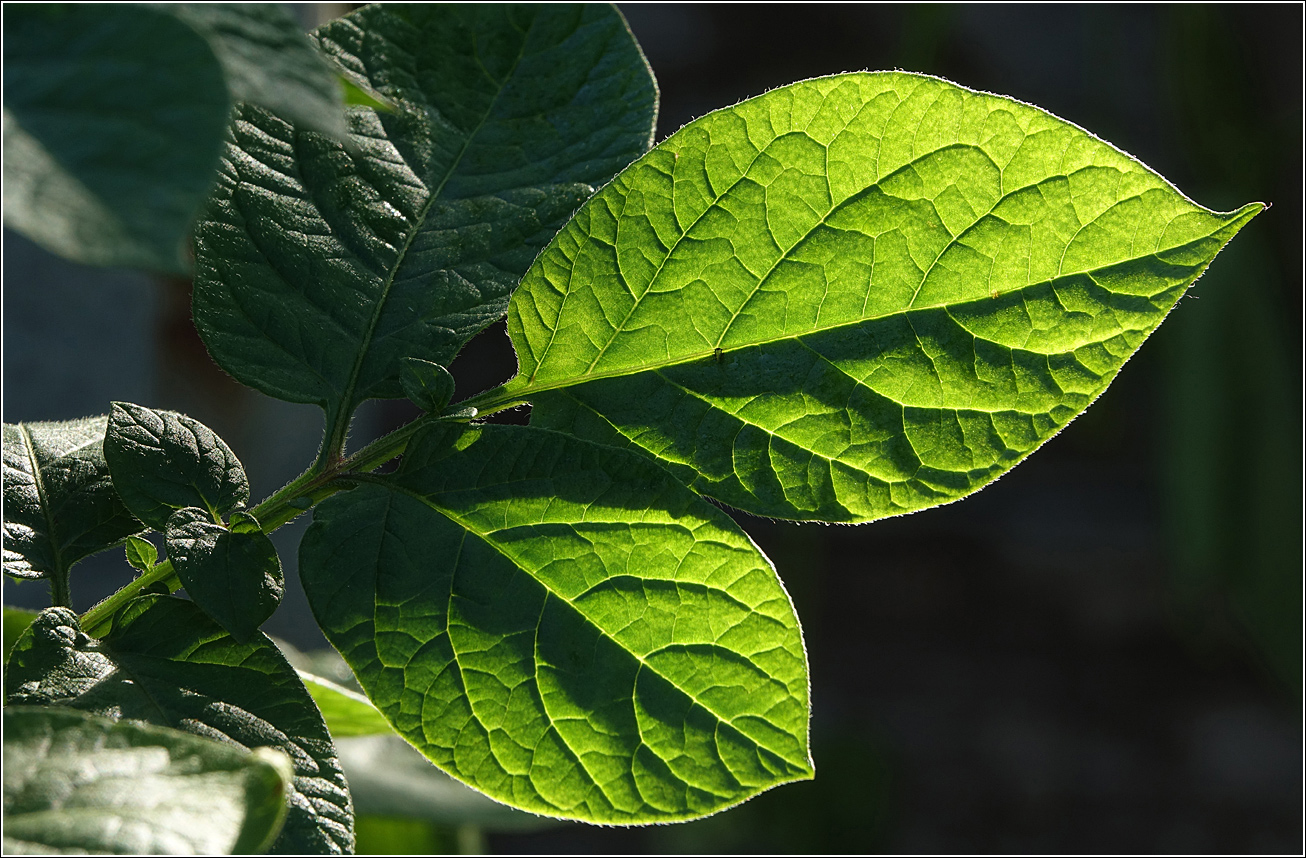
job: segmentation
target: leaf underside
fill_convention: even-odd
[[[271,850],[281,854],[341,854],[353,850],[353,814],[347,788],[326,726],[295,672],[267,636],[259,635],[250,643],[238,644],[191,602],[167,596],[145,596],[131,603],[115,619],[113,632],[101,641],[81,633],[73,612],[55,607],[42,613],[16,646],[5,674],[6,705],[65,706],[115,718],[133,719],[231,742],[246,748],[270,746],[287,753],[295,767],[285,825]]]
[[[350,74],[397,105],[393,113],[353,107],[348,115],[351,148],[252,107],[238,109],[230,145],[206,219],[197,228],[194,312],[197,327],[215,359],[237,379],[277,398],[323,405],[334,428],[365,398],[402,398],[401,360],[411,356],[446,366],[469,338],[503,315],[511,291],[540,248],[585,198],[649,146],[657,96],[647,65],[619,14],[608,5],[522,7],[490,5],[439,7],[399,4],[370,6],[316,30],[319,47]]]
[[[144,529],[116,495],[102,449],[108,418],[101,416],[66,422],[5,424],[3,430],[4,533],[4,573],[21,578],[57,576],[64,579],[75,562]]]
[[[521,369],[505,390],[533,403],[532,423],[649,454],[700,492],[751,513],[778,518],[862,522],[949,502],[981,488],[1020,461],[1087,407],[1231,237],[1262,208],[1258,203],[1224,215],[1191,203],[1157,174],[1099,139],[1037,108],[911,73],[858,73],[798,82],[696,120],[663,142],[588,202],[535,262],[510,304],[509,329]]]
[[[436,427],[411,443],[399,473],[336,496],[319,505],[301,546],[301,578],[318,622],[395,729],[441,768],[501,801],[546,815],[610,823],[674,821],[720,810],[778,783],[810,777],[806,663],[797,618],[771,566],[730,519],[641,457],[553,433],[521,427],[487,426],[461,434],[458,428]]]
[[[277,768],[238,748],[173,730],[140,723],[116,721],[69,709],[21,706],[4,708],[4,854],[48,854],[53,851],[75,854],[222,854],[261,851],[275,832],[283,813],[285,781]]]

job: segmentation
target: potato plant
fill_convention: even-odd
[[[6,850],[351,852],[354,809],[332,736],[394,732],[447,773],[498,801],[539,815],[609,824],[676,822],[712,814],[786,782],[810,778],[808,670],[800,624],[776,569],[722,507],[776,519],[862,524],[963,499],[1014,467],[1088,407],[1261,203],[1224,214],[1203,208],[1125,152],[1036,107],[917,73],[860,72],[800,81],[705,115],[653,146],[657,85],[625,22],[612,6],[370,5],[301,37],[275,7],[10,7],[5,24],[5,210],[7,222],[53,251],[86,262],[194,272],[193,322],[218,366],[266,395],[323,409],[321,450],[300,477],[255,503],[241,462],[211,429],[182,414],[120,401],[104,417],[4,425],[5,573],[49,580],[53,604],[23,631],[6,666]],[[293,668],[261,628],[285,593],[280,559],[267,534],[304,514],[313,518],[299,549],[300,578],[318,625],[358,678],[367,699]],[[448,367],[470,339],[505,316],[519,370],[499,386],[458,399]],[[81,617],[71,610],[69,572],[81,558],[120,545],[139,577]],[[365,400],[407,397],[425,414],[387,436],[350,442],[351,419]],[[529,405],[527,427],[486,418]],[[184,811],[189,795],[217,808],[200,820]]]

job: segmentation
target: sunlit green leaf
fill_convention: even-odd
[[[5,605],[3,609],[3,653],[4,661],[7,662],[10,654],[18,640],[39,614],[34,611]]]
[[[125,543],[125,553],[127,561],[132,567],[142,571],[149,571],[158,563],[158,555],[156,547],[146,539],[136,536],[129,536]]]
[[[290,761],[283,755],[254,754],[242,748],[166,728],[94,716],[77,710],[30,706],[4,708],[4,854],[217,854],[261,852],[278,833],[286,814],[285,795],[293,775]]]
[[[302,683],[273,643],[261,634],[249,643],[239,644],[189,601],[167,596],[147,596],[131,602],[115,618],[112,633],[100,641],[83,634],[72,611],[54,607],[43,612],[16,645],[5,674],[6,705],[51,705],[66,706],[116,718],[134,719],[231,742],[248,749],[267,745],[288,754],[296,768],[285,826],[272,851],[293,854],[338,854],[353,849],[352,806],[329,733]]]
[[[66,587],[68,571],[75,562],[144,529],[141,523],[133,517],[116,494],[102,449],[108,419],[102,416],[66,422],[3,424],[4,573],[22,578],[51,577],[58,587]]]
[[[404,397],[399,379],[401,359],[411,356],[447,365],[467,340],[504,313],[509,294],[538,251],[585,198],[648,147],[655,111],[655,88],[646,63],[620,15],[609,5],[544,6],[381,4],[366,7],[316,30],[317,44],[347,73],[396,103],[393,114],[360,107],[349,111],[350,148],[250,107],[239,111],[212,205],[196,233],[197,272],[194,305],[196,325],[215,359],[236,378],[275,397],[321,404],[328,412],[330,449],[341,446],[349,413],[363,399]]]
[[[371,698],[400,734],[443,769],[499,800],[542,814],[613,823],[668,821],[711,813],[777,784],[810,777],[806,663],[797,618],[770,564],[729,518],[640,456],[540,430],[502,426],[463,429],[436,425],[411,442],[397,474],[332,497],[317,507],[301,547],[300,577],[320,625]]]
[[[299,670],[298,675],[317,705],[332,736],[337,740],[346,737],[393,734],[393,730],[388,721],[364,695],[321,677]]]
[[[671,136],[587,203],[535,262],[512,301],[508,324],[521,369],[500,398],[532,401],[534,423],[650,454],[702,493],[754,514],[783,518],[861,522],[948,502],[976,491],[1018,463],[1090,404],[1230,238],[1263,207],[1256,203],[1226,215],[1199,207],[1145,166],[1090,134],[1032,106],[911,73],[857,73],[800,82],[707,115]]]

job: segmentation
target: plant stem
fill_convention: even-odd
[[[402,454],[412,435],[438,418],[422,417],[367,445],[349,456],[327,465],[320,459],[306,471],[254,507],[250,512],[259,522],[264,533],[271,533],[294,519],[325,498],[354,484],[350,477],[372,471]],[[170,562],[165,560],[90,609],[81,618],[82,630],[93,636],[101,636],[109,630],[112,619],[119,609],[151,585],[164,581],[174,592],[181,587]]]

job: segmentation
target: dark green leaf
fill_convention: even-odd
[[[169,4],[166,8],[206,39],[223,68],[228,88],[234,101],[257,104],[296,123],[343,138],[345,134],[343,101],[336,74],[304,34],[298,24],[281,5],[269,3],[191,3]]]
[[[146,539],[136,536],[131,536],[126,539],[125,550],[126,558],[130,566],[141,571],[149,571],[158,563],[158,552],[153,544]]]
[[[540,6],[385,4],[365,7],[316,31],[319,46],[352,77],[397,103],[394,114],[354,107],[348,115],[352,149],[252,108],[241,108],[211,207],[196,233],[195,320],[215,360],[238,379],[280,399],[321,404],[328,412],[328,446],[337,451],[353,407],[367,398],[402,398],[401,359],[415,357],[447,365],[467,340],[503,314],[511,291],[540,248],[585,198],[649,146],[655,111],[655,88],[647,65],[620,15],[610,5]]]
[[[415,358],[407,358],[402,361],[400,380],[410,401],[429,413],[438,415],[442,413],[452,398],[455,386],[454,379],[445,368],[437,364]]]
[[[441,768],[501,801],[542,814],[611,823],[670,821],[712,813],[777,784],[810,777],[806,663],[797,618],[770,564],[727,516],[638,455],[539,430],[499,425],[464,430],[441,424],[413,439],[397,474],[333,497],[319,505],[301,546],[300,576],[319,624],[395,729]]]
[[[55,254],[87,264],[135,266],[175,272],[188,271],[182,246],[218,166],[230,103],[221,65],[204,39],[170,13],[144,4],[16,5],[4,11],[4,222]]]
[[[296,765],[285,827],[273,851],[292,854],[349,852],[353,847],[352,806],[330,736],[303,684],[272,642],[262,635],[243,645],[235,641],[191,602],[168,596],[148,596],[133,601],[115,619],[113,632],[101,641],[81,633],[73,612],[59,608],[44,610],[18,644],[5,674],[6,705],[62,705],[117,718],[136,719],[205,736],[225,739],[247,748],[270,746],[286,753]]]
[[[114,484],[123,501],[132,512],[156,530],[164,530],[173,511],[186,507],[199,507],[207,510],[212,520],[245,504],[249,497],[248,481],[243,467],[233,452],[216,434],[198,421],[184,415],[127,403],[114,403],[104,445],[104,455],[112,472]]]
[[[1262,208],[1258,203],[1224,215],[1197,206],[1147,167],[1080,129],[1031,106],[920,75],[888,72],[842,75],[792,84],[691,122],[586,203],[535,263],[512,300],[508,327],[522,367],[498,401],[530,400],[535,423],[650,454],[699,491],[754,514],[784,518],[862,522],[956,500],[984,486],[1022,460],[1089,405],[1229,239]]]
[[[276,837],[286,813],[285,795],[293,774],[289,759],[276,752],[251,753],[245,749],[170,729],[100,717],[69,709],[24,706],[4,708],[4,854],[92,853],[97,854],[218,854],[260,852]]]
[[[66,587],[68,570],[77,561],[144,529],[116,495],[103,450],[107,419],[102,416],[66,422],[3,425],[4,572],[19,578],[51,577],[57,586]]]
[[[205,511],[197,508],[187,508],[175,511],[168,521],[166,536],[167,555],[178,578],[195,604],[240,642],[249,642],[278,606],[284,593],[284,581],[280,562],[274,546],[252,517],[245,513],[233,513],[230,529],[213,522]]]
[[[337,749],[348,779],[357,814],[419,819],[441,824],[474,825],[497,831],[527,831],[557,825],[556,821],[516,810],[467,787],[440,770],[400,737],[387,730],[386,734],[337,739]]]
[[[38,615],[37,612],[5,605],[3,609],[3,652],[4,662],[8,662],[9,656],[18,640]]]

